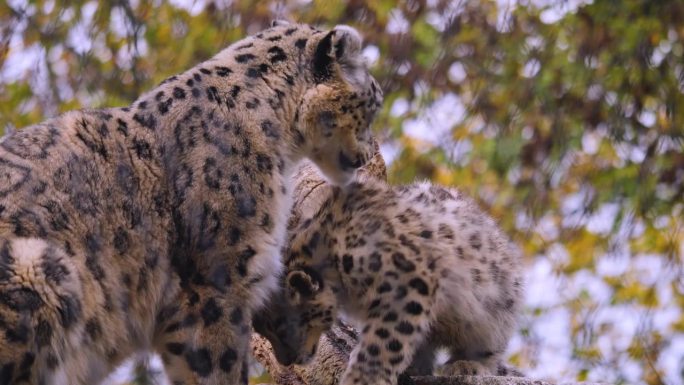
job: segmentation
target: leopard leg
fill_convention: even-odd
[[[389,285],[395,290],[384,291],[369,304],[359,343],[352,352],[349,363],[340,383],[342,385],[374,384],[387,385],[396,385],[398,376],[406,370],[413,361],[417,347],[421,346],[426,340],[432,315],[430,311],[432,301],[428,295],[412,295],[418,293],[424,293],[423,285],[415,284],[409,288],[400,284]]]
[[[163,310],[161,317],[172,315],[168,320],[160,323],[160,328],[155,341],[155,348],[161,355],[169,379],[172,384],[197,385],[246,385],[248,381],[248,355],[250,328],[248,322],[250,315],[244,307],[227,300],[230,296],[209,287],[185,288],[181,296],[179,308],[168,307]]]

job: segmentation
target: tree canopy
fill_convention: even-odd
[[[522,247],[527,258],[527,305],[519,333],[510,346],[510,360],[533,376],[556,380],[586,379],[622,383],[684,383],[684,2],[673,0],[516,1],[418,0],[249,1],[245,0],[104,1],[12,0],[0,3],[0,130],[17,129],[74,108],[125,105],[164,79],[212,56],[230,43],[269,25],[273,17],[326,26],[352,24],[364,34],[367,46],[364,51],[386,93],[384,108],[374,127],[389,167],[390,182],[403,183],[422,178],[457,187],[475,197]]]

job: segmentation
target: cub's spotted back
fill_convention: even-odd
[[[398,374],[423,375],[432,374],[436,350],[443,347],[449,350],[452,359],[442,368],[442,374],[504,374],[508,368],[501,363],[501,357],[514,330],[522,296],[521,258],[518,250],[487,215],[482,212],[472,200],[456,190],[424,183],[401,186],[389,186],[384,182],[370,178],[362,183],[353,183],[345,188],[328,187],[329,192],[309,219],[304,218],[291,230],[286,255],[285,289],[283,295],[276,295],[254,318],[255,330],[270,340],[277,358],[283,365],[307,363],[316,352],[320,334],[330,329],[341,312],[356,322],[361,335],[339,384],[396,384]]]
[[[361,41],[355,30],[342,26],[323,32],[307,25],[281,24],[231,45],[213,58],[167,80],[126,108],[74,111],[17,132],[0,141],[0,385],[29,384],[63,385],[97,383],[113,368],[136,350],[154,350],[160,353],[172,384],[245,384],[249,326],[252,311],[258,308],[276,285],[282,264],[279,254],[284,237],[291,192],[290,174],[299,160],[310,157],[332,181],[344,185],[371,154],[370,124],[383,95],[359,58]]]

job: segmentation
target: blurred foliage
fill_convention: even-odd
[[[375,126],[395,184],[423,177],[460,188],[477,198],[518,242],[528,257],[528,307],[519,334],[511,344],[510,359],[530,374],[556,380],[586,379],[620,383],[684,384],[684,2],[676,0],[561,0],[477,1],[436,0],[226,1],[178,0],[168,3],[157,1],[80,1],[13,0],[0,3],[0,129],[25,126],[74,108],[124,105],[163,79],[208,58],[229,43],[265,27],[275,17],[328,26],[343,22],[355,26],[365,34],[373,72],[385,89],[387,103]]]

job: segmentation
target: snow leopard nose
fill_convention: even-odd
[[[356,156],[354,160],[350,158],[341,150],[338,157],[339,163],[343,170],[347,171],[357,169],[363,165],[363,161],[362,157]]]
[[[300,364],[300,359],[298,359],[296,351],[289,349],[282,349],[276,352],[276,357],[279,363],[284,366],[289,366],[295,363]]]

